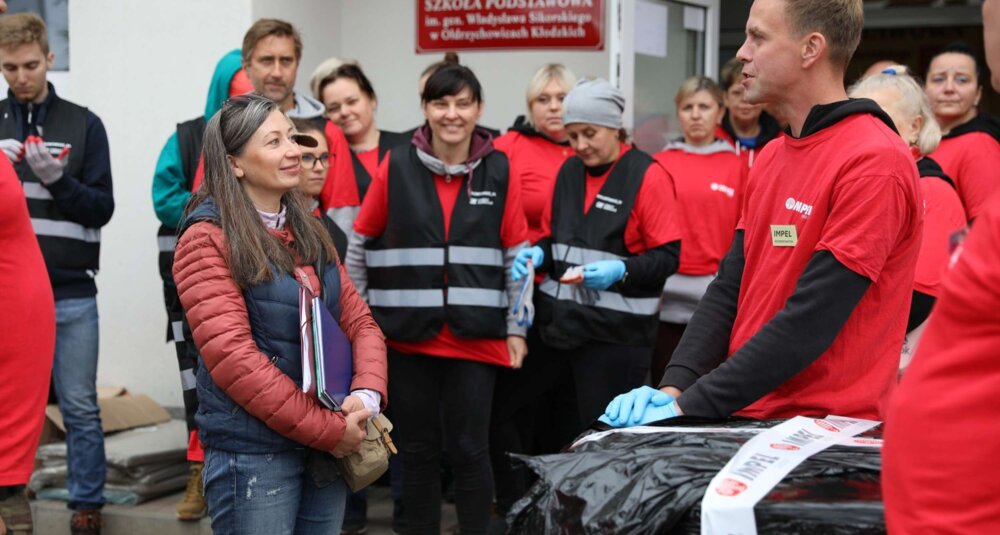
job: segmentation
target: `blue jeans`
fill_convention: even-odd
[[[70,499],[68,508],[76,510],[100,508],[105,502],[103,493],[106,476],[106,462],[103,433],[96,393],[99,335],[96,297],[62,299],[55,302],[56,322],[56,340],[52,379],[65,425],[67,437],[67,486]]]
[[[203,476],[204,490],[214,535],[294,534],[299,535],[339,535],[342,526],[348,489],[344,481],[339,478],[322,488],[317,487],[306,468],[307,450],[295,450],[271,454],[238,453],[208,448],[206,452]]]

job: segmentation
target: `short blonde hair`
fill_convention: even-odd
[[[531,108],[533,101],[537,99],[551,81],[556,81],[568,93],[577,81],[576,75],[562,64],[552,63],[543,66],[536,71],[529,82],[526,93],[526,101],[527,111],[526,120],[527,124],[532,125],[531,114]]]
[[[310,76],[310,89],[313,96],[317,101],[322,101],[321,94],[321,89],[320,85],[323,80],[334,72],[346,62],[340,58],[336,57],[330,57],[319,64]]]
[[[908,72],[907,66],[897,65],[885,69],[882,73],[863,78],[849,88],[848,95],[853,98],[881,89],[890,88],[894,89],[900,94],[900,99],[895,102],[897,108],[909,117],[923,116],[923,123],[917,137],[916,145],[922,154],[927,155],[934,151],[939,144],[942,136],[941,130],[932,111],[928,98],[918,82]]]
[[[679,106],[682,101],[701,91],[706,91],[710,94],[720,107],[724,107],[724,95],[723,91],[715,81],[708,77],[704,76],[694,76],[685,80],[680,86],[675,97],[675,105]]]
[[[12,48],[31,43],[37,43],[43,54],[48,55],[50,50],[47,35],[47,30],[44,22],[37,14],[26,12],[0,16],[0,48]]]

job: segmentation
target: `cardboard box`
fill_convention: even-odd
[[[124,387],[98,387],[98,402],[103,431],[107,433],[166,422],[171,419],[169,413],[148,396],[141,394],[129,394]],[[41,444],[65,439],[65,427],[58,406],[53,404],[46,407],[45,412],[46,421],[42,433]]]

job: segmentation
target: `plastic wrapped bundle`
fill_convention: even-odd
[[[180,420],[173,420],[167,423],[137,428],[108,435],[105,439],[105,448],[107,460],[107,482],[104,495],[111,503],[124,504],[135,504],[183,489],[188,479],[187,446],[186,424]],[[43,499],[69,499],[66,484],[66,444],[62,442],[43,445],[38,449],[37,458],[43,463],[32,475],[28,486]]]
[[[669,422],[672,427],[689,425],[695,428],[719,427],[715,430],[667,431],[645,434],[615,433],[581,444],[564,453],[535,457],[516,456],[540,477],[526,495],[513,506],[507,518],[512,533],[664,534],[700,533],[700,504],[710,482],[742,445],[758,431],[777,425],[781,420],[764,421],[730,420],[723,423],[676,419]],[[754,511],[758,533],[856,534],[885,532],[880,490],[880,431],[866,433],[858,442],[866,447],[834,446],[805,460],[755,506]]]

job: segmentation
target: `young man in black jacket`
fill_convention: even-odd
[[[56,311],[56,341],[53,382],[67,431],[67,482],[73,514],[71,522],[73,534],[100,533],[106,465],[103,434],[96,395],[98,349],[98,316],[95,279],[99,266],[101,229],[110,219],[114,209],[110,160],[106,131],[100,119],[89,110],[60,98],[46,78],[54,57],[48,46],[46,28],[37,14],[21,13],[0,18],[0,66],[10,88],[6,99],[0,102],[0,143],[22,181],[31,219],[52,282]]]

